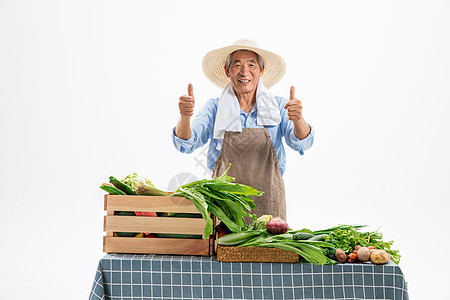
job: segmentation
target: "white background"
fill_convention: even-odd
[[[239,38],[252,38],[262,46],[280,54],[287,62],[287,74],[271,91],[288,98],[290,85],[296,85],[296,96],[303,101],[305,118],[316,128],[315,145],[302,156],[287,148],[287,170],[284,177],[287,190],[288,222],[292,228],[320,229],[339,224],[366,224],[373,230],[379,228],[386,240],[395,240],[394,247],[402,253],[401,267],[407,279],[411,299],[449,299],[448,275],[450,271],[448,252],[450,245],[447,201],[450,197],[450,120],[447,116],[450,109],[450,1],[277,1],[225,1],[219,2],[159,1],[41,1],[0,0],[0,184],[1,190],[0,299],[87,299],[102,252],[103,192],[98,186],[112,175],[121,179],[133,171],[147,177],[159,188],[166,189],[173,176],[186,172],[203,179],[209,175],[204,171],[205,155],[201,149],[190,155],[178,153],[172,145],[170,133],[178,118],[177,98],[187,92],[187,83],[193,82],[197,111],[207,99],[218,96],[220,92],[202,73],[201,61],[206,52],[232,43]]]

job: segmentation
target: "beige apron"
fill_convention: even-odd
[[[252,197],[256,206],[253,212],[258,216],[268,214],[279,217],[286,221],[286,211],[285,188],[280,169],[279,163],[267,128],[243,128],[243,132],[225,132],[224,138],[220,154],[213,168],[213,175],[218,177],[223,174],[231,162],[231,167],[227,174],[235,178],[235,182],[251,186],[265,193],[261,196]],[[251,224],[251,218],[245,221]]]

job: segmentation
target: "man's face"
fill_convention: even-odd
[[[225,67],[225,71],[227,75],[230,79],[233,85],[235,91],[237,95],[240,95],[254,92],[256,90],[259,78],[263,75],[263,69],[260,68],[257,60],[257,56],[254,52],[250,51],[238,51],[233,53],[231,63],[229,69]]]

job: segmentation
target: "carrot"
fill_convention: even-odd
[[[349,259],[354,260],[358,259],[357,258],[357,254],[355,253],[350,253],[349,255]]]
[[[369,246],[368,248],[369,250],[374,249],[376,249],[376,247],[374,246]]]
[[[352,263],[357,261],[357,259],[353,259],[349,258],[348,261],[348,262]]]

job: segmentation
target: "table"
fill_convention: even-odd
[[[90,295],[90,300],[101,299],[226,299],[386,299],[409,300],[405,279],[400,267],[391,262],[385,265],[361,264],[314,265],[307,263],[240,263],[218,262],[216,257],[125,254],[107,254],[100,260]]]

